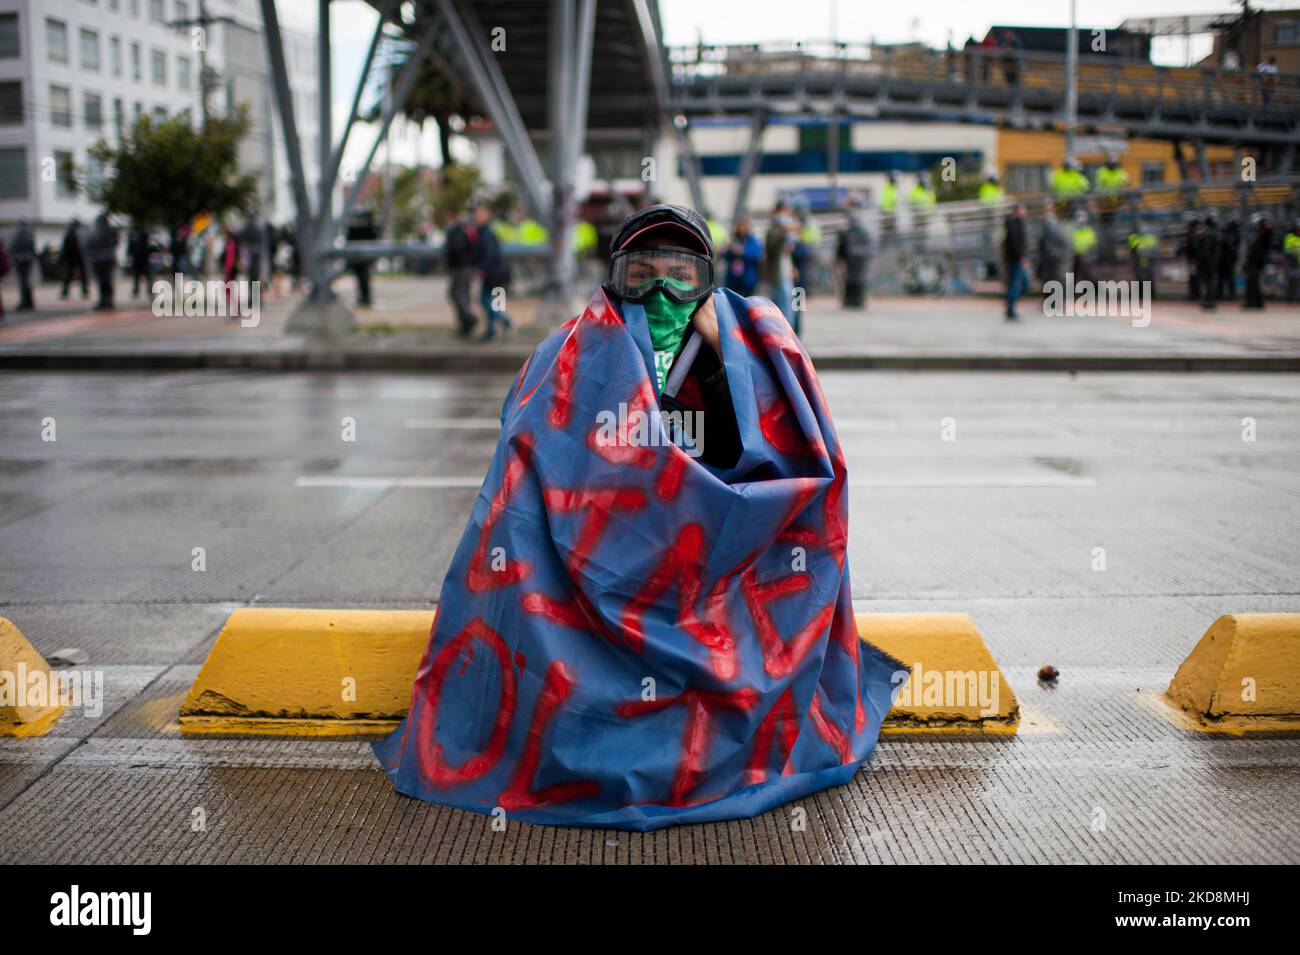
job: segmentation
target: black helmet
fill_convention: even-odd
[[[676,204],[657,204],[635,212],[620,223],[612,237],[611,252],[619,252],[639,236],[653,228],[657,232],[662,229],[666,233],[671,230],[677,233],[673,244],[697,251],[710,258],[715,255],[710,230],[704,218],[693,210]]]

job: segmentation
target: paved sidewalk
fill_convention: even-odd
[[[1300,371],[1300,305],[1273,304],[1263,313],[1245,313],[1237,303],[1226,303],[1212,313],[1182,301],[1155,303],[1149,322],[1121,317],[1049,317],[1025,304],[1020,324],[1002,321],[1000,300],[991,297],[879,298],[866,311],[848,312],[827,296],[809,300],[803,339],[819,368],[1103,370],[1205,370]],[[34,317],[12,316],[0,325],[0,367],[160,368],[211,367],[515,370],[546,331],[537,298],[514,298],[508,305],[519,331],[510,339],[488,343],[465,341],[454,336],[445,279],[438,277],[381,277],[375,280],[375,307],[356,310],[359,332],[325,342],[283,334],[287,317],[300,298],[283,284],[278,293],[265,293],[256,325],[249,328],[232,318],[154,316],[143,299],[124,300],[116,313],[39,313]],[[351,306],[355,299],[350,278],[336,283],[342,302]]]

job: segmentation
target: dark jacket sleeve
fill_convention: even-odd
[[[712,348],[705,344],[699,351],[688,375],[697,387],[703,404],[704,432],[700,461],[720,469],[735,467],[743,448],[724,366]],[[686,411],[697,410],[674,397],[662,395],[660,402],[665,411]],[[682,349],[695,333],[694,327],[683,340]]]

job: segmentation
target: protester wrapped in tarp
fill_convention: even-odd
[[[433,632],[415,679],[408,716],[374,751],[400,792],[422,799],[528,822],[637,829],[746,817],[850,779],[873,749],[903,665],[857,638],[847,559],[847,478],[844,456],[809,358],[772,302],[712,288],[711,245],[702,218],[679,207],[653,207],[633,217],[616,232],[610,278],[579,315],[542,341],[518,375],[503,404],[500,441],[442,588]]]

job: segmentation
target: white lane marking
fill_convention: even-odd
[[[965,488],[1096,487],[1096,478],[1065,475],[1030,476],[982,477],[945,476],[910,478],[872,478],[850,479],[849,488],[900,489]],[[390,477],[356,476],[299,476],[294,485],[303,488],[339,488],[373,490],[396,488],[419,489],[478,489],[484,480],[480,477],[394,476]]]
[[[850,488],[1018,488],[1043,487],[1095,487],[1098,483],[1096,478],[1062,474],[1045,474],[1041,475],[1007,476],[928,476],[910,477],[850,478],[848,482]]]
[[[315,476],[301,476],[296,479],[295,486],[302,488],[340,488],[370,490],[380,490],[392,488],[446,489],[478,489],[483,481],[483,477],[440,477],[418,476],[378,477]]]
[[[427,430],[500,430],[500,421],[496,418],[472,417],[433,417],[429,418],[405,418],[404,427],[408,429]]]

